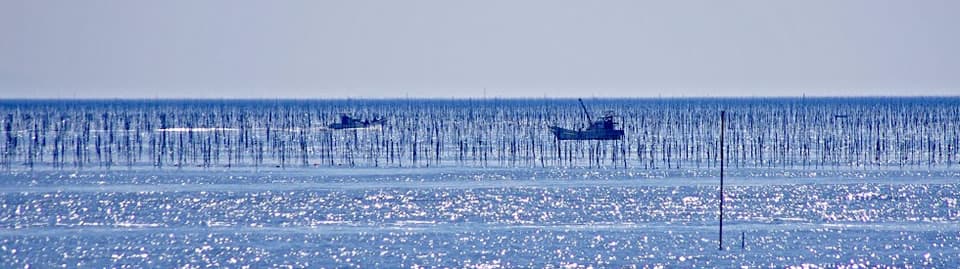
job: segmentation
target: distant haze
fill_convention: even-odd
[[[494,1],[429,0],[423,1],[315,1],[175,0],[153,1],[103,0],[8,0],[0,1],[0,98],[331,98],[354,97],[578,97],[877,95],[960,95],[960,0],[874,1],[819,0],[805,1],[568,1],[564,0]]]

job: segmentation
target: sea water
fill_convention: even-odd
[[[6,101],[3,166],[0,172],[0,267],[170,268],[231,267],[472,267],[476,268],[731,267],[865,268],[878,267],[950,268],[960,266],[960,170],[956,167],[958,111],[953,99],[860,100],[754,100],[708,101],[600,100],[602,106],[634,111],[657,107],[678,111],[701,104],[736,112],[726,140],[728,157],[724,176],[722,249],[720,238],[720,169],[715,151],[719,140],[707,108],[669,118],[624,119],[625,142],[553,142],[546,131],[516,128],[558,123],[572,125],[575,120],[533,112],[567,102],[511,101],[504,103],[430,102],[389,115],[388,125],[375,130],[337,131],[321,128],[337,109],[377,110],[381,103],[349,101],[282,104],[199,102],[128,104],[113,105],[91,102],[57,110],[57,103]],[[779,124],[797,129],[771,130],[750,125],[777,122],[776,114],[790,119]],[[263,105],[274,109],[245,114],[235,107]],[[161,121],[155,106],[173,107],[171,114]],[[490,119],[527,123],[516,125],[483,123]],[[411,120],[416,114],[431,121]],[[794,105],[777,108],[778,101]]]
[[[273,169],[257,170],[203,170],[37,171],[4,173],[0,197],[0,261],[6,267],[288,267],[614,267],[633,266],[774,267],[797,266],[836,267],[852,266],[951,267],[960,263],[960,185],[956,171],[926,171],[922,173],[878,171],[784,171],[762,174],[735,173],[725,178],[724,246],[719,250],[719,178],[677,171],[652,173],[621,170],[567,169],[469,169],[447,168],[415,169]]]

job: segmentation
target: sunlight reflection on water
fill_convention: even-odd
[[[289,266],[298,267],[515,267],[615,267],[641,265],[723,267],[742,266],[837,266],[850,265],[945,266],[960,263],[960,205],[960,186],[949,171],[921,177],[904,174],[875,173],[851,178],[840,172],[813,177],[792,170],[773,174],[741,176],[726,189],[726,251],[717,251],[717,179],[679,174],[630,174],[623,171],[541,170],[424,169],[406,173],[384,169],[363,171],[338,170],[327,173],[308,170],[210,173],[201,171],[167,172],[144,170],[101,172],[7,172],[0,195],[0,261],[4,267],[38,266],[121,267]]]

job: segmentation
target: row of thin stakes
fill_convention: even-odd
[[[827,167],[948,166],[960,163],[958,128],[960,124],[960,98],[868,98],[864,99],[786,98],[782,99],[603,99],[585,100],[594,118],[605,110],[613,110],[626,135],[618,141],[557,141],[547,128],[550,124],[573,129],[586,127],[586,120],[575,100],[557,99],[489,100],[346,100],[276,101],[0,101],[3,132],[0,147],[0,164],[7,169],[25,167],[81,168],[142,167],[302,167],[329,166],[391,167],[588,167],[663,169],[709,168],[719,166],[719,110],[726,110],[726,155],[728,167]],[[333,131],[324,126],[337,120],[341,112],[363,120],[386,116],[387,122],[379,127]]]

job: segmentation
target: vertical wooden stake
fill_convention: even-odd
[[[725,146],[724,142],[725,124],[725,111],[721,110],[720,143],[720,196],[720,211],[719,234],[719,250],[723,250],[723,219],[724,217],[723,212],[724,196],[723,192],[724,182],[724,158]]]
[[[745,249],[745,233],[743,230],[741,233],[741,249]]]

